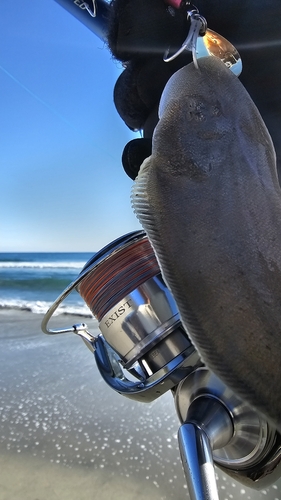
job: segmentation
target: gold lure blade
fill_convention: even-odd
[[[242,70],[242,61],[240,55],[237,50],[229,41],[219,34],[207,28],[205,35],[202,37],[198,35],[196,46],[196,58],[198,59],[202,57],[209,56],[214,56],[220,58],[225,65],[236,75],[239,76]]]

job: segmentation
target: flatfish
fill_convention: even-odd
[[[142,165],[132,191],[133,208],[154,249],[165,280],[176,300],[183,325],[205,364],[228,386],[243,399],[253,406],[281,430],[281,194],[277,176],[276,157],[272,140],[256,106],[237,77],[215,56],[198,59],[198,70],[192,62],[173,75],[164,89],[159,108],[159,122],[154,132],[152,154]]]

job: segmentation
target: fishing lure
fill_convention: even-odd
[[[199,10],[188,2],[187,18],[190,22],[190,26],[188,34],[180,49],[174,55],[169,55],[169,51],[168,49],[164,55],[164,62],[170,62],[180,55],[183,51],[188,50],[192,52],[193,62],[198,70],[198,59],[207,56],[213,56],[217,57],[237,76],[239,76],[242,70],[242,63],[240,55],[234,46],[229,41],[219,34],[209,29],[205,18],[199,13]]]

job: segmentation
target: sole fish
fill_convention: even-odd
[[[184,327],[206,365],[237,394],[264,415],[281,431],[281,194],[277,176],[276,157],[271,138],[257,108],[241,83],[218,58],[210,57],[199,59],[199,70],[192,63],[175,73],[165,87],[159,107],[159,122],[154,132],[152,154],[142,165],[132,191],[132,206],[153,246],[166,282],[175,298]]]

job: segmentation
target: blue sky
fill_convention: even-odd
[[[53,0],[15,0],[11,2],[1,2],[0,9],[1,28],[0,33],[0,98],[1,102],[0,125],[0,157],[1,185],[0,208],[0,251],[96,251],[115,238],[140,227],[132,211],[130,203],[131,180],[126,176],[121,164],[121,157],[124,145],[132,138],[140,136],[129,131],[116,112],[112,97],[114,85],[122,68],[111,56],[103,42]]]

